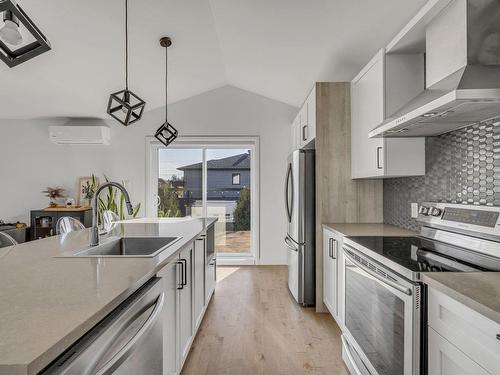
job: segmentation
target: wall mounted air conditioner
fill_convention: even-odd
[[[110,145],[110,128],[106,126],[49,126],[49,136],[51,141],[56,144],[86,145]]]

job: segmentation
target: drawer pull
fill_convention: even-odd
[[[500,334],[497,334],[496,336],[497,340],[500,340]]]

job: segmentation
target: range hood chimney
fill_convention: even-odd
[[[426,30],[426,89],[419,95],[376,128],[370,132],[369,137],[395,137],[432,136],[493,119],[500,116],[500,0],[454,0],[430,22]]]

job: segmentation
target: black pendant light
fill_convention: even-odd
[[[168,47],[170,47],[172,43],[171,39],[168,37],[162,37],[160,40],[160,45],[165,48],[166,67],[165,82],[165,121],[156,132],[155,136],[160,142],[166,146],[170,144],[176,139],[178,135],[178,131],[168,121]]]
[[[38,28],[17,3],[13,0],[0,0],[0,58],[5,64],[11,68],[22,63],[51,49],[50,43]]]
[[[128,126],[141,119],[144,109],[146,103],[139,97],[128,89],[128,0],[125,0],[125,76],[126,86],[124,90],[111,94],[108,103],[107,113],[124,125]]]

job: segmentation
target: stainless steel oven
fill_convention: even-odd
[[[347,343],[343,346],[355,367],[354,371],[360,374],[383,375],[412,375],[419,374],[420,369],[421,307],[421,285],[411,282],[385,267],[349,245],[344,245],[345,325],[346,329],[344,333]]]

